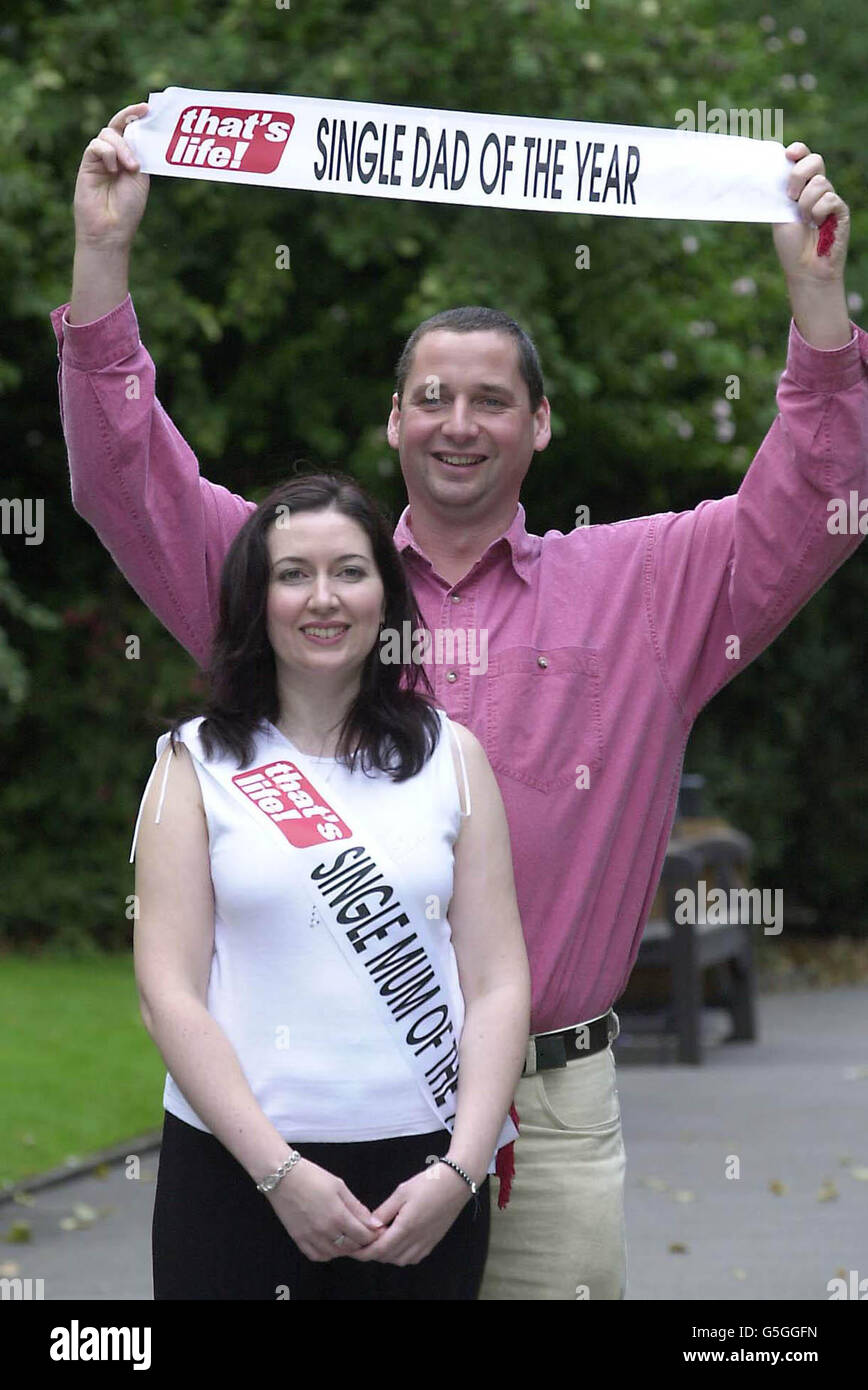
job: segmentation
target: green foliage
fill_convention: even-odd
[[[141,608],[70,504],[47,311],[68,298],[72,251],[71,198],[81,151],[115,110],[169,84],[674,127],[682,107],[783,108],[785,142],[799,137],[824,154],[832,178],[854,213],[848,289],[867,300],[863,138],[868,35],[844,0],[780,0],[766,25],[767,0],[722,8],[708,0],[600,0],[581,11],[567,0],[445,0],[421,13],[401,0],[370,5],[324,0],[283,8],[241,0],[124,0],[96,8],[87,0],[46,7],[23,0],[0,32],[0,273],[3,283],[0,407],[9,495],[45,496],[49,530],[43,547],[9,544],[0,648],[0,745],[8,771],[0,796],[4,889],[0,928],[12,937],[113,940],[124,929],[125,854],[150,755],[148,718],[185,702],[191,665]],[[400,474],[383,434],[401,342],[422,316],[456,303],[492,303],[528,326],[541,350],[556,437],[529,472],[524,497],[532,530],[569,529],[581,503],[595,522],[683,507],[734,491],[774,415],[774,385],[785,360],[788,306],[768,227],[493,211],[155,178],[133,255],[132,290],[144,338],[158,366],[158,393],[211,478],[248,497],[282,477],[297,457],[350,469],[396,512],[404,502]],[[687,765],[708,772],[720,805],[757,840],[762,871],[820,911],[823,922],[866,930],[868,801],[858,759],[865,691],[859,660],[867,584],[861,555],[844,567],[766,654],[701,716]],[[740,376],[731,439],[718,426],[725,376]],[[124,633],[148,634],[141,663],[123,659]],[[67,615],[55,633],[33,626],[37,612]],[[276,248],[289,246],[292,269],[275,269]],[[590,270],[576,270],[576,247],[590,247]],[[27,595],[27,616],[9,595]]]
[[[3,892],[0,896],[0,939],[17,946],[26,944],[83,950],[92,942],[106,949],[125,949],[130,941],[131,921],[126,915],[127,897],[134,892],[134,869],[128,862],[137,808],[152,766],[156,739],[163,730],[161,713],[195,707],[202,686],[189,661],[130,591],[119,574],[110,571],[104,575],[102,595],[67,608],[59,616],[57,631],[47,639],[28,634],[22,639],[34,691],[43,693],[18,712],[14,733],[3,748],[8,771],[0,790],[0,860],[3,864]],[[141,656],[127,659],[130,635],[139,637]]]
[[[5,630],[0,626],[0,692],[6,699],[0,706],[0,719],[7,728],[14,724],[13,711],[22,704],[28,692],[30,684],[27,671],[19,653],[12,648]],[[10,578],[8,562],[0,553],[0,608],[32,629],[50,630],[58,625],[56,616],[39,605],[27,601]]]

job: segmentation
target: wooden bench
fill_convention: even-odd
[[[662,871],[659,887],[643,936],[636,967],[665,968],[670,972],[671,988],[668,1023],[678,1038],[677,1057],[681,1063],[700,1064],[702,1059],[701,1016],[704,1002],[721,1002],[731,1014],[732,1030],[728,1040],[752,1040],[756,1039],[755,980],[752,935],[758,928],[723,913],[724,920],[707,922],[700,911],[694,924],[677,920],[678,890],[686,887],[696,893],[699,880],[705,881],[707,895],[715,888],[723,889],[730,904],[730,889],[745,888],[753,846],[748,837],[720,821],[694,818],[676,822]],[[705,971],[713,971],[716,996],[707,1001]]]

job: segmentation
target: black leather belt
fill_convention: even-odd
[[[536,1053],[536,1071],[564,1067],[575,1058],[589,1056],[607,1047],[617,1035],[617,1025],[612,1011],[598,1019],[551,1033],[531,1035]],[[527,1074],[527,1060],[521,1075]]]

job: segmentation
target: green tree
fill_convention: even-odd
[[[0,848],[8,865],[0,928],[14,938],[127,941],[121,908],[131,880],[124,861],[158,719],[189,699],[192,664],[146,614],[70,502],[46,312],[70,295],[73,181],[84,146],[116,109],[171,84],[673,127],[685,106],[784,108],[784,136],[818,148],[855,217],[848,280],[856,316],[868,289],[864,260],[864,74],[868,43],[843,0],[726,8],[701,0],[595,0],[587,11],[560,0],[446,0],[420,14],[401,0],[366,6],[330,0],[283,9],[236,0],[205,6],[186,0],[121,0],[109,7],[76,0],[49,9],[25,0],[0,31],[0,273],[8,289],[1,305],[0,410],[10,495],[46,498],[45,545],[9,547],[10,580],[30,608],[67,616],[53,633],[8,608],[5,672],[31,671],[29,698],[6,702],[0,740],[7,775],[0,796]],[[774,388],[785,359],[788,306],[768,227],[503,212],[155,178],[133,256],[133,296],[144,338],[157,364],[159,396],[199,455],[204,474],[248,496],[258,496],[299,458],[350,469],[397,512],[403,486],[383,433],[401,341],[421,317],[454,303],[493,303],[516,315],[538,341],[554,411],[555,439],[530,469],[524,497],[532,530],[569,529],[583,503],[593,523],[687,506],[734,490],[775,414]],[[826,924],[868,930],[865,769],[858,757],[865,692],[860,653],[867,580],[861,555],[835,576],[756,666],[724,691],[700,719],[686,765],[708,772],[717,804],[757,839],[759,873],[813,906]],[[143,635],[141,660],[125,659],[127,634]],[[726,403],[724,380],[739,376],[740,399]],[[590,269],[576,269],[575,245],[589,245]],[[276,269],[277,246],[291,247],[291,270]]]

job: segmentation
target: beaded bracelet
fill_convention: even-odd
[[[467,1184],[470,1188],[473,1197],[474,1209],[474,1221],[479,1210],[478,1195],[478,1186],[463,1169],[451,1159],[434,1155],[429,1155],[425,1162],[431,1163],[435,1161],[444,1163],[455,1171]]]
[[[477,1185],[461,1167],[452,1160],[446,1157],[440,1157],[439,1162],[445,1163],[460,1175],[469,1186],[474,1197],[477,1195]]]

